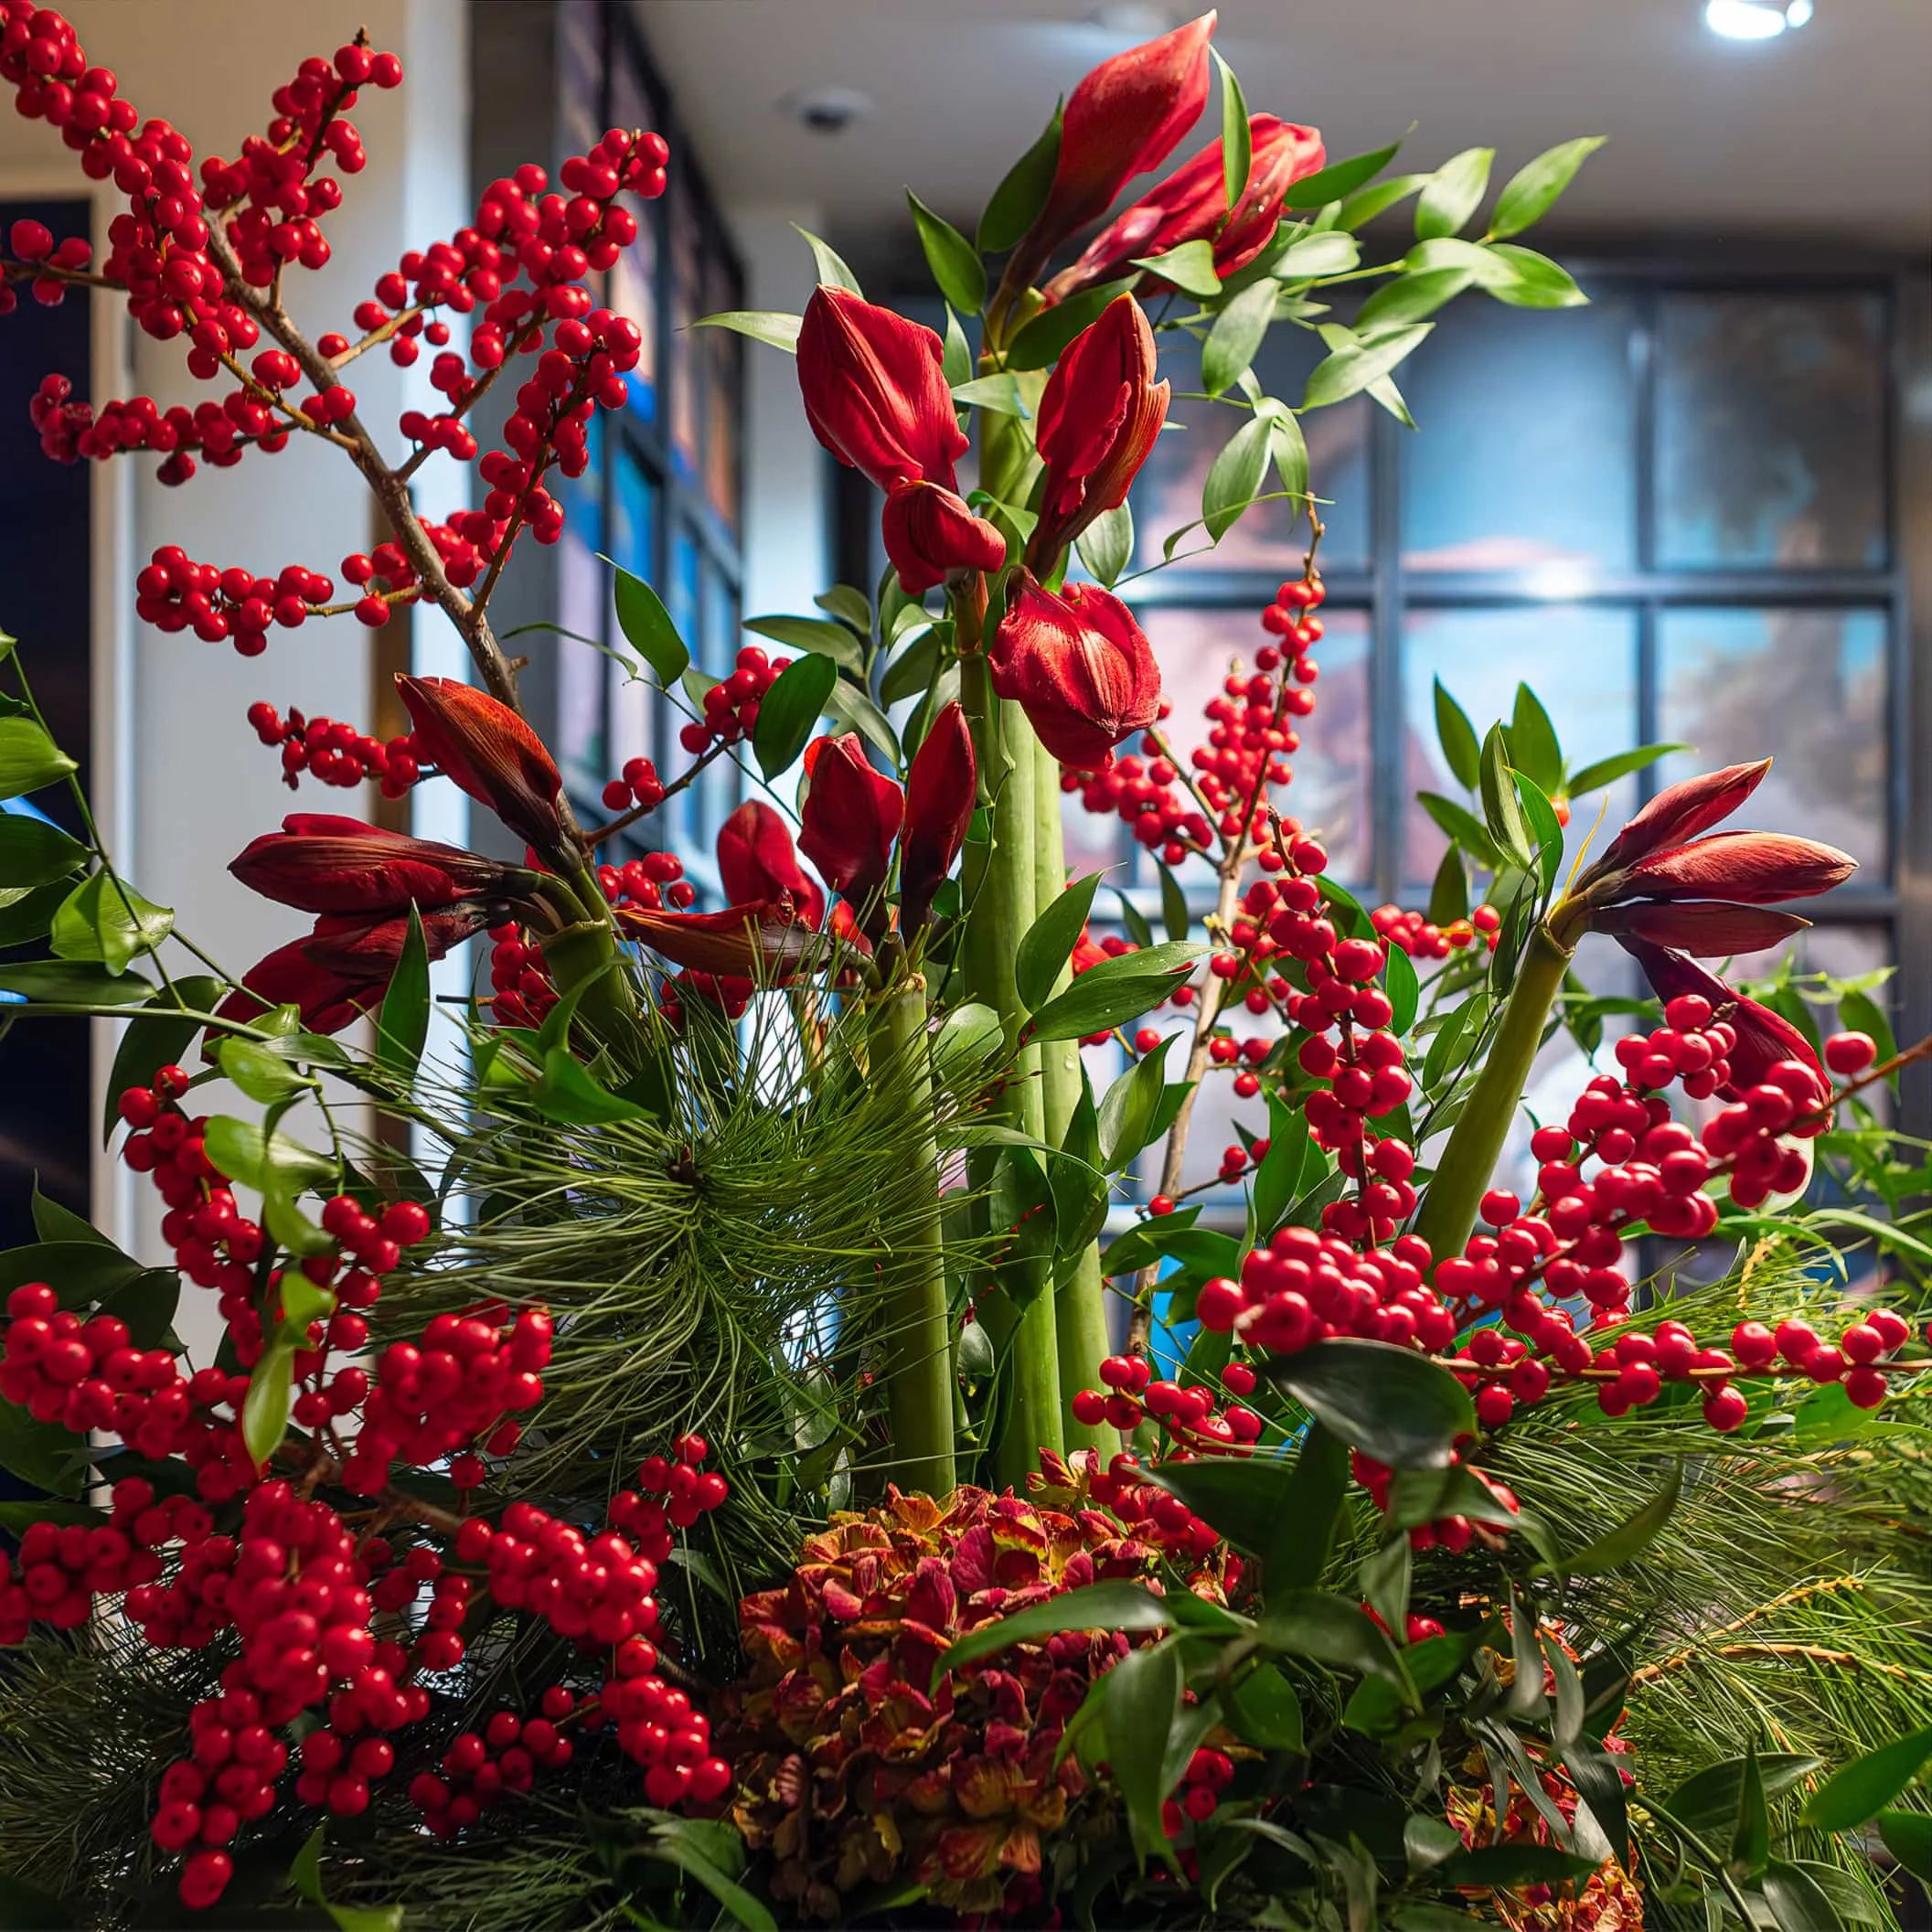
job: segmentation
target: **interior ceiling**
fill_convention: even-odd
[[[1319,125],[1333,158],[1387,144],[1413,123],[1402,165],[1425,169],[1468,144],[1498,148],[1497,178],[1553,143],[1583,133],[1610,137],[1561,204],[1562,234],[1644,246],[1687,235],[1741,243],[1774,233],[1852,247],[1923,250],[1932,245],[1932,0],[1820,0],[1811,24],[1766,44],[1721,41],[1702,26],[1700,0],[1222,0],[1216,44],[1236,69],[1251,107]],[[1003,169],[1037,135],[1057,95],[1128,37],[1092,24],[1093,0],[635,0],[648,39],[721,200],[817,204],[828,233],[870,251],[906,223],[902,183],[966,228]],[[808,131],[782,103],[828,87],[869,95],[872,111],[836,135]]]

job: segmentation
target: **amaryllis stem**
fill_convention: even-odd
[[[906,1156],[913,1169],[910,1195],[920,1204],[906,1209],[888,1265],[889,1292],[885,1307],[886,1384],[892,1452],[891,1474],[902,1487],[944,1499],[956,1487],[954,1422],[954,1375],[945,1260],[938,1201],[939,1155],[932,1130],[933,1092],[928,1053],[926,986],[913,975],[888,993],[872,1013],[872,1073],[900,1093],[906,1120],[923,1125]]]
[[[1428,1243],[1436,1260],[1461,1254],[1475,1225],[1480,1201],[1490,1182],[1542,1043],[1550,1011],[1561,989],[1574,950],[1557,938],[1553,920],[1539,923],[1527,945],[1487,1062],[1450,1133],[1440,1160],[1425,1191],[1413,1231]]]

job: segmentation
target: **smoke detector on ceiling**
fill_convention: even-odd
[[[838,86],[829,86],[795,91],[779,101],[780,110],[815,133],[835,136],[872,112],[875,104],[870,96],[853,89]]]

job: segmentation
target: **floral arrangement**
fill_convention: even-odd
[[[1690,777],[1571,850],[1572,810],[1671,747],[1572,770],[1533,693],[1484,732],[1439,688],[1441,748],[1465,795],[1423,800],[1452,841],[1426,910],[1358,905],[1283,794],[1318,702],[1323,527],[1301,417],[1360,392],[1407,420],[1393,373],[1458,296],[1559,310],[1584,298],[1561,266],[1520,244],[1596,144],[1553,148],[1488,197],[1489,152],[1391,177],[1393,149],[1331,163],[1316,131],[1249,111],[1204,16],[1088,74],[965,234],[912,198],[945,333],[870,303],[824,242],[806,313],[705,317],[793,355],[813,432],[880,492],[882,581],[835,587],[706,677],[647,583],[614,582],[633,673],[684,715],[682,772],[628,763],[581,825],[489,616],[518,542],[555,541],[596,411],[623,407],[639,334],[597,297],[672,157],[643,129],[488,186],[471,226],[405,256],[338,333],[307,334],[291,303],[363,153],[348,111],[402,69],[361,40],[304,62],[233,160],[137,112],[52,10],[0,0],[0,78],[118,197],[105,259],[20,221],[3,257],[7,300],[95,289],[183,352],[201,402],[81,401],[50,378],[29,404],[54,460],[155,454],[167,482],[320,441],[358,471],[390,531],[368,555],[255,569],[157,550],[137,582],[142,619],[257,656],[314,622],[441,614],[467,646],[477,682],[401,678],[411,731],[387,742],[261,700],[246,720],[294,787],[454,785],[504,827],[509,860],[306,810],[251,838],[231,870],[313,927],[233,977],[114,866],[11,646],[0,704],[0,980],[13,1012],[122,1019],[107,1131],[160,1197],[167,1262],[151,1266],[37,1195],[36,1244],[5,1256],[0,1463],[37,1493],[0,1508],[0,1915],[8,1924],[539,1927],[785,1923],[1589,1928],[1887,1926],[1932,1868],[1927,1524],[1925,1151],[1886,1124],[1899,1052],[1873,987],[1796,973],[1739,985],[1703,963],[1779,946],[1852,861],[1802,837],[1735,829],[1765,764]],[[1184,542],[1212,548],[1244,516],[1303,522],[1308,550],[1188,741],[1132,607],[1132,483],[1168,424],[1176,386],[1229,424]],[[1068,879],[1063,811],[1121,817],[1159,883],[1164,938],[1136,892],[1096,940],[1097,875]],[[750,788],[718,836],[719,906],[652,840],[666,803],[727,760]],[[401,416],[396,454],[358,412],[353,364],[428,352],[443,411]],[[488,964],[451,1045],[432,1037],[430,963],[486,934]],[[1519,1125],[1537,1056],[1562,1039],[1591,1062],[1565,1115]],[[1255,360],[1271,327],[1311,331],[1322,351],[1298,402],[1265,394]],[[1593,997],[1573,962],[1593,932],[1634,954],[1656,1001]],[[475,467],[477,504],[440,524],[417,514],[411,482],[432,460]],[[1190,1161],[1192,1113],[1214,1082],[1252,1112],[1216,1165]],[[1221,137],[1105,221],[1196,125],[1219,74]],[[195,1360],[174,1333],[181,1297],[214,1297],[222,1340]],[[1656,1265],[1667,1244],[1715,1260],[1709,1286]]]

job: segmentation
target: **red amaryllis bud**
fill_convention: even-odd
[[[959,430],[952,399],[942,370],[943,345],[934,331],[843,290],[821,284],[806,304],[797,345],[797,371],[807,419],[819,442],[843,463],[862,472],[881,489],[915,479],[954,487],[955,464],[970,443]]]
[[[257,837],[229,866],[232,875],[263,897],[314,913],[399,913],[413,902],[427,912],[464,898],[500,896],[515,875],[511,869],[478,854],[385,830],[358,820],[331,815],[298,814],[284,817],[282,832]]]
[[[1673,899],[1722,898],[1757,905],[1816,895],[1840,884],[1856,870],[1856,860],[1835,848],[1783,834],[1744,831],[1724,833],[1660,850],[1623,870],[1617,896]]]
[[[1106,212],[1128,180],[1162,164],[1200,116],[1209,90],[1209,43],[1217,19],[1212,10],[1182,27],[1103,62],[1078,82],[1065,106],[1054,178],[1045,205],[1019,250],[1027,261],[1042,262],[1062,241]]]
[[[1161,678],[1151,648],[1127,607],[1110,592],[1075,583],[1055,597],[1022,570],[1011,581],[1008,604],[988,655],[994,690],[1020,704],[1044,746],[1065,765],[1098,771],[1111,765],[1113,746],[1156,721]]]
[[[556,848],[561,828],[559,803],[562,783],[557,765],[537,734],[518,713],[483,691],[455,680],[398,675],[396,682],[412,723],[420,762],[434,763],[467,795],[488,807],[509,829],[540,852]]]
[[[1713,902],[1640,902],[1601,908],[1593,913],[1592,929],[1616,936],[1631,936],[1701,957],[1720,957],[1759,951],[1781,943],[1810,923],[1799,915],[1754,905]]]
[[[1030,547],[1030,561],[1049,571],[1062,550],[1097,516],[1124,503],[1133,480],[1160,434],[1169,409],[1170,384],[1154,380],[1158,356],[1147,319],[1131,295],[1122,294],[1067,347],[1043,390],[1036,422],[1037,446],[1048,471],[1039,522]]]
[[[803,808],[799,847],[828,883],[850,901],[862,902],[884,887],[892,848],[902,818],[904,796],[899,785],[870,765],[856,732],[820,738],[808,746],[804,758],[810,784]]]
[[[907,596],[918,597],[956,573],[997,571],[1006,562],[1006,540],[990,522],[977,516],[952,489],[915,479],[891,487],[881,514],[882,544]]]
[[[1624,827],[1586,877],[1595,880],[1628,866],[1661,847],[1681,844],[1725,818],[1756,790],[1771,765],[1768,758],[1698,775],[1665,788],[1638,811]]]
[[[1831,1088],[1813,1050],[1799,1030],[1768,1009],[1746,998],[1681,952],[1625,936],[1618,941],[1637,959],[1656,996],[1666,1002],[1683,994],[1698,994],[1709,1001],[1717,1018],[1731,1024],[1737,1042],[1726,1057],[1732,1078],[1721,1093],[1732,1099],[1762,1081],[1772,1068],[1786,1061],[1798,1061],[1817,1074],[1817,1101],[1829,1099]]]
[[[816,929],[822,921],[826,901],[823,891],[800,865],[784,819],[776,810],[759,800],[748,800],[729,816],[720,829],[716,848],[720,879],[730,905],[734,907],[789,898],[805,923]]]
[[[816,943],[813,932],[789,897],[772,902],[746,903],[707,913],[655,912],[633,905],[619,906],[612,914],[622,930],[676,965],[718,977],[738,977],[774,984],[789,977]]]
[[[1047,299],[1059,302],[1076,291],[1131,272],[1133,261],[1161,255],[1194,240],[1212,240],[1216,272],[1223,281],[1255,258],[1276,231],[1289,187],[1325,165],[1325,149],[1318,130],[1258,113],[1250,119],[1252,165],[1244,191],[1232,210],[1226,205],[1222,142],[1217,140],[1178,169],[1103,229],[1074,263],[1046,284]]]
[[[386,987],[407,942],[409,921],[405,914],[382,917],[325,915],[317,920],[310,938],[304,943],[310,960],[347,977],[363,976],[371,982]],[[422,915],[428,958],[435,961],[489,923],[497,914],[481,902],[462,902]]]
[[[908,931],[923,923],[939,883],[945,878],[961,849],[977,801],[977,763],[969,728],[962,706],[956,700],[945,706],[934,720],[909,768],[901,842],[902,928]]]

